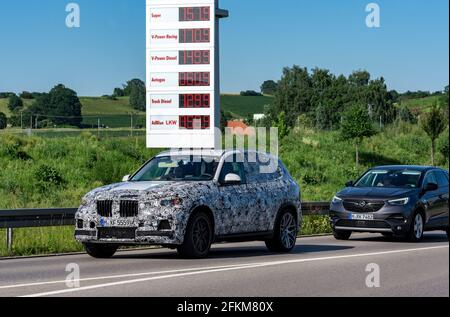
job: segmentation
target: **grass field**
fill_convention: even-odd
[[[80,101],[83,105],[82,110],[82,115],[89,115],[108,114],[113,115],[134,113],[143,114],[143,112],[136,111],[130,106],[128,97],[121,97],[116,100],[111,100],[106,98],[96,97],[79,97]]]
[[[401,104],[407,106],[408,108],[416,113],[426,112],[431,109],[434,104],[442,97],[439,96],[431,96],[429,97],[417,99],[405,99],[401,101]]]
[[[82,114],[86,116],[109,115],[125,115],[133,113],[142,115],[145,113],[134,110],[129,104],[129,97],[121,97],[116,100],[112,100],[100,97],[79,97],[80,101],[82,104]],[[264,106],[272,103],[274,98],[270,96],[254,97],[245,97],[238,95],[222,95],[221,100],[224,111],[230,112],[237,117],[246,117],[250,114],[259,113],[264,113]],[[0,99],[0,112],[3,112],[9,116],[10,112],[7,108],[8,99],[2,98],[4,99]],[[33,101],[31,100],[24,100],[25,105],[30,105]]]
[[[221,99],[222,105],[222,109],[226,112],[232,113],[234,117],[239,118],[246,118],[251,115],[256,114],[260,114],[264,113],[264,107],[271,104],[274,100],[274,97],[270,96],[252,97],[236,95],[222,95]]]
[[[6,98],[0,98],[0,112],[2,112],[6,114],[9,117],[11,114],[8,108],[8,99]],[[29,106],[34,101],[32,100],[23,100],[25,106]]]
[[[122,128],[131,126],[131,114],[133,114],[133,125],[136,127],[145,127],[145,112],[136,111],[130,106],[128,97],[122,97],[115,100],[99,97],[79,97],[82,104],[83,125],[88,128],[96,128],[100,119],[100,126],[111,128]],[[222,104],[224,111],[229,112],[236,118],[246,118],[256,113],[264,113],[264,106],[273,102],[273,97],[268,96],[258,97],[245,97],[237,95],[222,95]],[[7,107],[8,99],[0,99],[0,111],[10,117],[11,114]],[[29,105],[34,101],[30,100],[25,100],[25,105]]]

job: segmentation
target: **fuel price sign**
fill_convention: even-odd
[[[217,9],[217,0],[147,0],[147,145],[151,148],[213,148],[219,145],[215,129],[219,124],[220,120],[218,58],[217,50],[218,34],[218,19],[225,11]]]

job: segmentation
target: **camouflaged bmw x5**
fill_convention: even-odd
[[[76,215],[76,239],[83,243],[88,254],[94,257],[103,258],[113,256],[119,246],[130,245],[159,245],[171,248],[176,248],[181,256],[192,258],[207,257],[212,243],[226,241],[265,241],[269,250],[276,252],[289,252],[294,248],[298,231],[302,220],[299,187],[279,160],[269,154],[247,151],[180,152],[165,152],[150,160],[133,175],[124,177],[123,182],[95,189],[86,195]]]

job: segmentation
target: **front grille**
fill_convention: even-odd
[[[347,211],[361,213],[371,213],[376,212],[383,208],[386,202],[382,201],[378,201],[358,200],[344,200],[344,204],[343,202],[344,207]]]
[[[136,236],[136,232],[137,228],[99,228],[98,231],[98,239],[107,239],[134,240]]]
[[[336,224],[336,226],[341,227],[365,228],[378,229],[390,229],[391,227],[389,224],[383,221],[372,221],[356,220],[340,219]]]
[[[97,201],[97,212],[100,216],[105,217],[112,217],[112,209],[113,201],[109,200],[104,200],[106,201]]]
[[[138,215],[138,209],[139,209],[137,201],[120,201],[120,210],[119,208],[120,217],[126,218],[139,216]]]

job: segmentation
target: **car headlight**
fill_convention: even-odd
[[[170,199],[164,199],[160,201],[160,205],[163,207],[174,207],[182,205],[182,199],[178,197]]]
[[[389,200],[388,202],[390,205],[399,206],[407,205],[409,201],[409,198],[403,198],[399,199]]]
[[[334,204],[340,203],[344,200],[338,197],[339,196],[334,196],[332,202]]]

